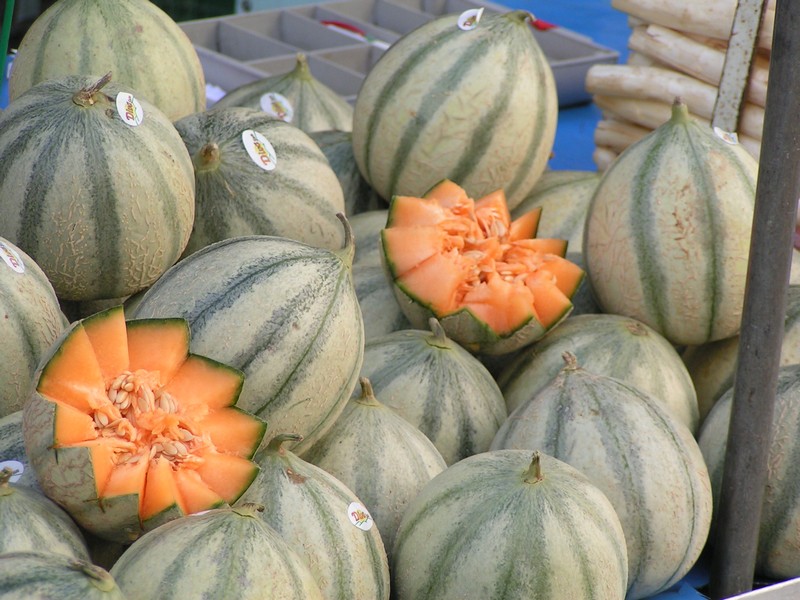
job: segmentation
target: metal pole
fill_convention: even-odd
[[[731,419],[710,572],[710,591],[714,600],[719,600],[749,591],[753,586],[755,562],[775,399],[797,204],[800,193],[800,73],[796,60],[800,53],[800,3],[796,0],[777,0],[755,208]]]

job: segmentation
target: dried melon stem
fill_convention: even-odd
[[[115,438],[115,464],[135,463],[143,459],[152,460],[162,457],[168,460],[174,468],[196,466],[202,463],[201,451],[214,447],[209,436],[201,433],[197,424],[209,411],[205,405],[182,405],[171,395],[162,388],[158,373],[142,370],[122,372],[107,385],[107,403],[96,408],[92,415],[99,437]]]

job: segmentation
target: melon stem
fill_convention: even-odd
[[[303,53],[298,53],[297,58],[296,65],[292,73],[293,77],[304,80],[309,81],[313,80],[308,64],[306,55]]]
[[[267,449],[272,452],[276,452],[281,455],[286,455],[286,450],[284,444],[288,442],[300,442],[304,439],[301,434],[293,433],[280,433],[282,434],[277,434],[271,439],[267,445]]]
[[[95,95],[107,84],[111,81],[112,74],[110,71],[94,83],[88,86],[83,88],[74,94],[72,99],[75,104],[85,107],[90,107],[96,103]]]
[[[337,253],[344,262],[350,267],[352,267],[355,253],[355,240],[352,227],[344,213],[340,212],[336,214],[337,218],[341,221],[344,227],[345,233],[344,245]]]
[[[209,142],[203,146],[193,158],[193,162],[197,171],[204,171],[218,168],[220,161],[220,152],[218,144],[214,142]]]
[[[450,342],[442,325],[435,317],[430,317],[428,321],[430,329],[433,335],[430,339],[429,344],[436,347],[446,349],[450,347]]]
[[[101,567],[82,560],[74,560],[71,566],[74,570],[79,571],[85,574],[96,588],[103,592],[110,592],[116,588],[116,583],[110,573]]]
[[[356,400],[362,404],[377,406],[380,404],[375,396],[372,385],[368,378],[361,376],[359,380],[362,392],[361,396]]]
[[[541,469],[541,457],[539,451],[535,451],[533,455],[531,463],[523,478],[524,482],[532,484],[541,481],[543,477]]]
[[[13,490],[9,484],[11,477],[13,477],[15,471],[9,467],[4,467],[0,472],[0,495],[5,495]]]

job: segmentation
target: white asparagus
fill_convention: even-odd
[[[668,121],[672,113],[672,102],[666,102],[595,94],[592,101],[607,115],[615,115],[622,119],[646,128],[654,129]],[[754,158],[758,159],[760,152],[761,140],[759,131],[759,136],[755,137],[739,133],[737,135],[739,142]],[[710,121],[694,114],[687,103],[693,118],[698,122],[711,127]]]
[[[692,113],[708,121],[712,119],[718,88],[688,75],[667,68],[632,65],[610,65],[594,64],[587,72],[585,83],[587,92],[604,96],[619,96],[635,100],[654,100],[669,106],[676,97],[680,97],[686,104]],[[760,139],[764,120],[764,108],[745,101],[741,107],[738,134]]]
[[[610,148],[597,146],[593,152],[592,158],[597,168],[598,172],[604,172],[612,164],[619,154]]]
[[[654,130],[647,128],[635,124],[631,122],[612,117],[600,119],[597,123],[594,134],[594,141],[596,146],[608,147],[618,153],[647,135]]]
[[[644,55],[657,62],[694,77],[717,87],[720,81],[725,59],[725,49],[713,48],[671,29],[656,25],[648,25],[633,29],[628,41],[628,47],[638,55]],[[762,56],[756,56],[752,67],[745,95],[746,100],[762,107],[765,106],[768,75],[768,59]]]
[[[676,30],[699,34],[726,41],[730,36],[737,4],[737,0],[668,0],[611,0],[612,7],[640,20],[665,26]],[[775,0],[767,0],[759,30],[758,45],[766,49],[771,48],[775,13]]]

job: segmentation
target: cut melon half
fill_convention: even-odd
[[[23,429],[27,451],[45,493],[68,510],[81,525],[98,536],[127,542],[160,524],[177,517],[234,502],[249,487],[259,468],[251,459],[264,438],[266,423],[235,406],[245,377],[241,371],[189,351],[189,327],[183,318],[125,320],[122,306],[116,306],[76,322],[56,343],[38,372],[35,392],[24,409]]]
[[[430,317],[438,319],[450,338],[477,354],[502,354],[514,351],[539,339],[565,318],[573,308],[571,299],[585,276],[583,269],[566,258],[567,242],[559,239],[535,238],[542,209],[538,207],[512,221],[503,191],[499,190],[476,200],[471,199],[465,190],[450,180],[443,180],[422,197],[396,196],[391,200],[386,226],[381,233],[383,263],[403,312],[414,327],[424,329]]]

